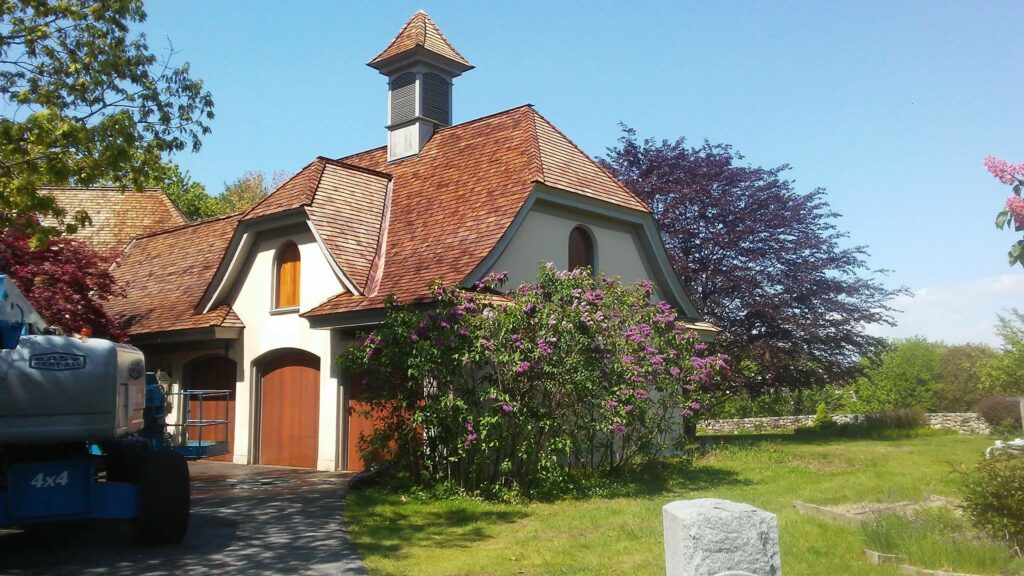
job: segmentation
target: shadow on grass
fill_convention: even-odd
[[[799,433],[776,432],[714,435],[702,435],[697,438],[701,452],[709,452],[721,447],[750,447],[765,443],[800,445],[819,445],[850,441],[873,441],[886,442],[928,437],[955,435],[955,432],[928,428],[897,430],[860,430],[853,428],[836,431],[828,430],[819,431],[813,430],[804,430]]]
[[[435,500],[407,500],[400,495],[380,488],[349,494],[349,504],[346,509],[346,519],[352,529],[351,538],[363,555],[393,557],[400,555],[405,547],[413,548],[426,545],[439,548],[463,548],[490,537],[495,527],[516,521],[528,515],[526,507],[489,503],[467,499]]]

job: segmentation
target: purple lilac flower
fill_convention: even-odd
[[[610,427],[614,433],[618,435],[622,435],[626,432],[626,428],[623,424],[619,423],[615,423]]]
[[[480,343],[482,347],[483,347],[489,351],[493,351],[494,349],[493,343],[490,340],[486,339],[482,339]]]
[[[499,404],[499,405],[504,412],[509,413],[513,411],[514,407],[510,404],[506,402],[503,402]]]
[[[524,308],[524,312],[528,314],[531,314],[536,308],[535,304],[531,302],[525,305]]]
[[[522,348],[521,337],[517,334],[513,334],[510,338],[513,344],[518,348]]]
[[[685,417],[688,417],[693,415],[692,411],[688,409],[683,409],[682,411],[682,415]]]
[[[678,367],[674,366],[673,366],[669,368],[669,370],[670,374],[674,377],[678,377],[680,375],[681,371]]]
[[[690,404],[690,408],[693,410],[698,410],[701,408],[701,404],[695,401]]]
[[[527,371],[531,368],[531,364],[527,361],[523,361],[514,369],[518,373],[523,373]]]
[[[634,393],[634,396],[639,399],[644,399],[648,397],[648,393],[645,391],[640,389],[636,389]]]
[[[537,342],[539,351],[542,355],[547,356],[553,353],[553,351],[549,343],[546,340],[542,339]]]
[[[634,412],[635,406],[631,404],[626,406],[625,406],[624,410],[627,414],[632,412],[633,410]]]
[[[495,310],[492,308],[486,308],[482,313],[485,318],[489,320],[493,320],[495,318],[496,314]]]
[[[419,335],[414,332],[410,334],[410,339],[412,342],[416,342],[419,341]]]
[[[609,409],[613,409],[619,406],[619,402],[618,402],[614,400],[611,400],[607,402],[607,408]]]
[[[477,435],[474,433],[470,433],[467,437],[464,443],[464,447],[468,447],[473,441],[477,439]]]

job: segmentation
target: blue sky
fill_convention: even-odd
[[[454,118],[457,123],[529,102],[592,155],[601,155],[619,136],[618,122],[623,121],[645,136],[731,143],[753,164],[769,166],[788,163],[799,190],[824,187],[853,243],[869,245],[872,267],[893,269],[886,283],[909,286],[920,296],[897,303],[906,311],[898,328],[878,331],[890,336],[922,335],[951,342],[996,341],[990,329],[997,312],[1011,306],[1024,307],[1024,268],[1008,269],[1004,254],[1015,237],[991,224],[1007,192],[982,166],[983,157],[993,153],[1014,162],[1024,161],[1022,3],[1016,2],[561,2],[250,2],[162,0],[147,2],[149,19],[143,27],[153,48],[165,48],[167,37],[215,96],[217,117],[200,153],[178,156],[177,161],[214,194],[247,170],[294,172],[319,155],[336,157],[385,144],[386,80],[364,64],[386,46],[416,9],[425,9],[451,41],[477,67],[455,81]]]

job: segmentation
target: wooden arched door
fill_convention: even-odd
[[[234,444],[235,397],[236,385],[236,362],[224,356],[210,356],[193,361],[188,370],[187,386],[189,390],[228,391],[227,396],[214,396],[206,398],[202,401],[202,419],[207,420],[229,420],[227,425],[219,425],[203,426],[201,433],[201,440],[206,441],[227,442],[228,450],[226,454],[208,458],[217,461],[232,461]],[[199,401],[189,400],[189,419],[200,419]],[[191,427],[188,433],[189,439],[194,440],[200,439],[200,429]]]
[[[314,355],[299,351],[289,351],[273,357],[263,364],[261,383],[259,451],[259,463],[265,464],[309,468],[316,468],[318,443],[320,359]]]

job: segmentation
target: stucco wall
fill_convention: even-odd
[[[598,270],[612,276],[618,276],[626,283],[652,279],[649,262],[641,249],[636,229],[631,225],[539,202],[529,212],[497,261],[491,272],[509,272],[509,286],[514,287],[521,283],[536,280],[538,268],[542,263],[550,261],[559,269],[566,269],[568,265],[568,240],[571,230],[580,224],[590,231],[594,241],[595,263]]]
[[[334,470],[337,464],[339,425],[338,411],[340,382],[334,359],[340,351],[340,344],[330,331],[310,329],[308,321],[299,315],[345,289],[310,231],[304,224],[261,233],[254,245],[230,298],[230,304],[245,325],[241,346],[243,351],[240,355],[244,380],[237,387],[236,402],[234,462],[250,464],[254,438],[252,424],[256,408],[252,405],[254,375],[259,363],[268,355],[283,349],[299,349],[319,356],[321,381],[317,469]],[[300,303],[299,312],[277,313],[272,311],[275,253],[289,239],[298,245],[301,259]]]

